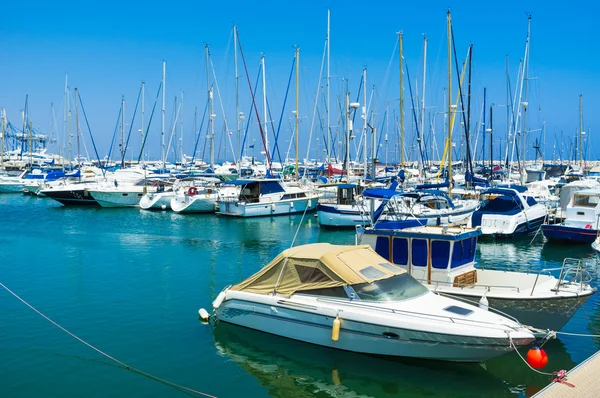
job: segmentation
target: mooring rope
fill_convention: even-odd
[[[74,334],[57,323],[37,309],[7,287],[4,284],[0,282],[0,286],[24,304],[58,328],[85,345],[97,352],[122,366],[126,369],[147,377],[154,380],[178,389],[211,398],[216,398],[215,396],[192,389],[160,378],[140,370],[124,363],[106,353],[87,342]]]
[[[516,346],[515,346],[511,336],[510,337],[510,333],[508,336],[509,337],[509,341],[511,346],[518,355],[529,368],[535,372],[539,373],[540,374],[549,376],[553,376],[553,374],[551,373],[543,372],[536,369],[531,366],[519,352]]]

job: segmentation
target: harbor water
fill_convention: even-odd
[[[223,397],[526,397],[543,388],[551,379],[531,371],[515,353],[480,364],[460,364],[409,359],[390,359],[337,351],[221,323],[207,326],[198,321],[198,308],[211,309],[211,302],[223,287],[243,280],[291,245],[297,232],[296,244],[319,242],[354,244],[354,231],[323,230],[312,214],[253,219],[226,218],[213,215],[182,215],[171,212],[150,212],[137,209],[67,208],[50,199],[0,194],[0,282],[53,321],[116,360],[161,379],[214,396]],[[0,289],[0,396],[13,398],[39,396],[72,397],[175,397],[196,394],[130,370],[74,338],[25,305],[5,289]],[[537,269],[559,267],[565,257],[581,258],[589,264],[597,287],[596,260],[590,246],[564,246],[545,243],[541,234],[531,244],[530,239],[514,242],[480,241],[477,256],[483,266]],[[550,359],[545,372],[571,368],[600,349],[600,339],[563,335],[543,346]],[[561,331],[593,335],[600,326],[599,295],[594,294]]]

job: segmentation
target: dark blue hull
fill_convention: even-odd
[[[551,241],[558,241],[574,243],[589,244],[593,243],[597,236],[599,230],[593,229],[579,228],[566,226],[558,224],[550,224],[542,226],[542,232],[547,239]]]

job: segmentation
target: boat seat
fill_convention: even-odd
[[[456,287],[465,287],[463,286],[472,287],[476,282],[477,284],[477,270],[473,270],[469,271],[455,277],[453,286]]]

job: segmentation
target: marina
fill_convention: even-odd
[[[354,244],[354,231],[321,229],[313,216],[302,219],[302,215],[242,219],[203,214],[185,215],[165,211],[151,212],[130,208],[64,207],[51,199],[16,195],[0,195],[3,225],[0,244],[11,249],[1,251],[2,283],[59,324],[115,358],[158,377],[216,396],[278,396],[327,394],[391,397],[401,393],[416,397],[437,394],[460,397],[491,396],[529,396],[549,383],[550,377],[533,373],[514,352],[479,364],[454,364],[423,360],[387,359],[325,348],[219,322],[214,328],[198,321],[198,307],[209,307],[223,287],[240,281],[254,273],[288,247],[297,229],[297,245],[319,242]],[[3,381],[0,390],[3,396],[22,397],[43,394],[70,396],[142,395],[181,396],[181,391],[121,368],[52,325],[4,291],[0,315],[7,321],[0,334]],[[548,245],[540,236],[530,246],[528,241],[479,242],[475,258],[478,263],[484,255],[486,266],[548,268],[560,267],[565,256],[580,258],[596,270],[595,255],[590,247]],[[570,370],[600,349],[598,338],[559,335],[544,346],[550,360],[544,371]],[[593,335],[599,326],[600,302],[596,293],[579,309],[561,331]],[[591,286],[598,287],[596,273]],[[30,383],[32,374],[36,374],[36,383]],[[62,226],[49,234],[50,227]]]
[[[87,10],[34,4],[27,24],[13,24],[3,34],[8,62],[0,63],[0,304],[0,396],[14,398],[38,396],[83,397],[322,397],[600,397],[600,294],[600,154],[595,143],[599,86],[591,4],[572,4],[558,11],[534,0],[530,10],[482,3],[436,4],[354,3],[248,4],[234,0],[225,5],[188,3],[160,6],[130,2]],[[19,4],[6,5],[7,21],[24,14]]]

